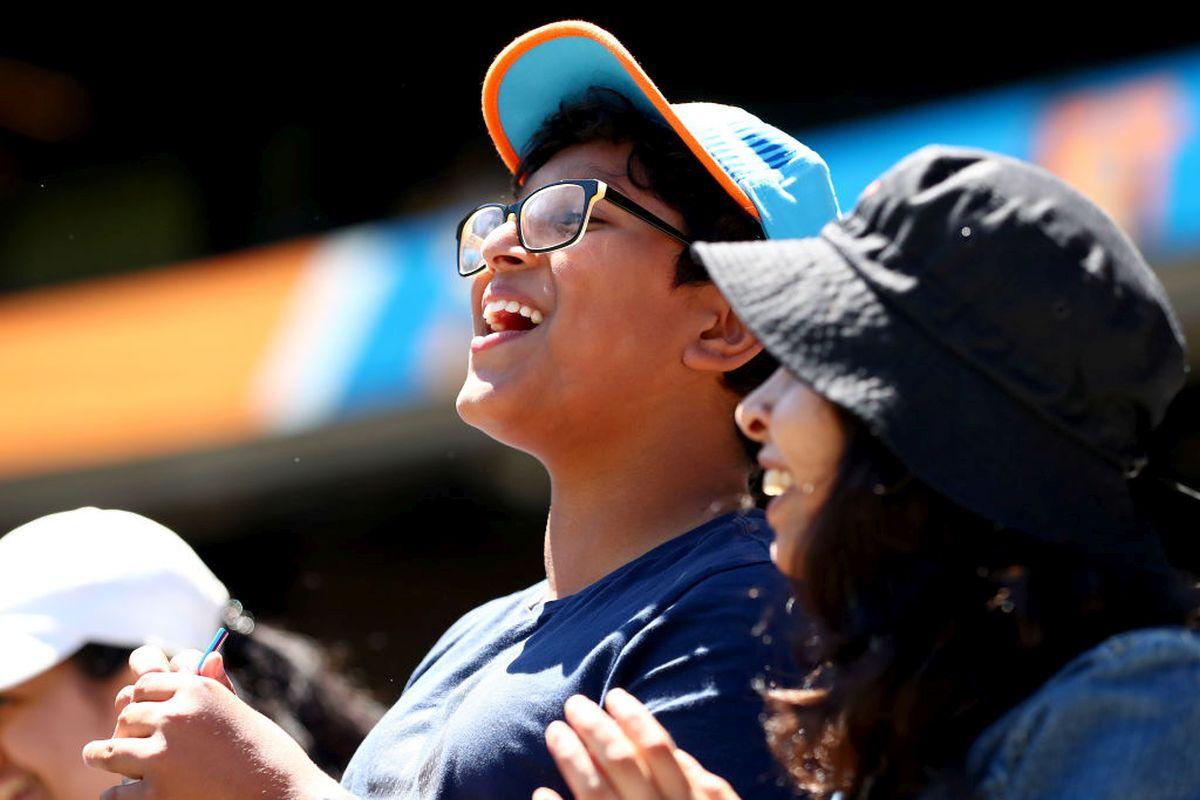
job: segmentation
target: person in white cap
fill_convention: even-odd
[[[110,735],[117,720],[112,697],[137,677],[128,664],[131,650],[151,643],[172,654],[207,643],[220,624],[232,622],[230,596],[224,585],[181,538],[161,524],[129,511],[82,508],[41,517],[0,537],[0,800],[91,800],[116,781],[111,774],[87,768],[79,754],[85,742]],[[253,636],[235,636],[230,642],[231,671],[246,687],[247,701],[268,713],[307,746],[311,757],[331,770],[341,769],[350,755],[344,742],[337,753],[338,726],[349,726],[354,743],[378,716],[366,696],[338,687],[341,678],[318,676],[319,652],[295,636],[259,625]],[[322,695],[338,694],[333,716],[324,708],[324,721],[313,712]]]
[[[770,531],[748,497],[752,460],[731,419],[741,393],[771,370],[758,345],[685,247],[694,239],[744,239],[812,234],[838,214],[827,168],[812,150],[741,109],[705,103],[670,105],[620,43],[594,25],[569,21],[520,36],[497,57],[484,83],[484,113],[490,135],[514,177],[515,202],[482,203],[459,225],[456,272],[470,280],[474,329],[468,374],[456,404],[462,419],[500,441],[537,456],[551,476],[552,500],[545,535],[546,581],[471,611],[445,634],[415,671],[398,703],[366,740],[343,777],[344,790],[360,798],[526,798],[541,783],[562,786],[542,733],[572,693],[601,698],[618,685],[638,692],[682,744],[722,770],[742,792],[759,797],[791,797],[761,734],[759,686],[799,678],[791,647],[787,584],[769,562]],[[258,797],[264,790],[297,797],[330,797],[340,790],[290,754],[277,735],[256,725],[218,685],[183,674],[144,676],[134,696],[154,700],[127,714],[116,738],[88,745],[91,763],[145,780],[111,797]],[[215,788],[201,780],[213,763],[251,765]],[[200,706],[188,725],[167,730],[178,709]],[[160,735],[169,752],[146,752]]]
[[[224,586],[185,543],[163,526],[131,512],[86,508],[40,517],[0,538],[0,799],[93,797],[113,783],[112,776],[85,768],[78,751],[87,740],[110,733],[116,718],[111,702],[115,691],[134,677],[124,660],[105,668],[97,644],[131,649],[152,642],[173,653],[206,642],[215,631],[229,596]]]

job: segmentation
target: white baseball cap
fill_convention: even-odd
[[[132,648],[156,643],[169,653],[205,645],[220,622],[222,610],[230,598],[227,589],[179,536],[165,526],[132,512],[87,507],[44,516],[19,527],[0,538],[0,691],[17,685],[57,665],[89,643]]]

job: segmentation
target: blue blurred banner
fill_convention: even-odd
[[[1151,260],[1171,262],[1200,253],[1200,54],[1199,50],[1162,56],[1122,66],[921,107],[858,122],[807,132],[798,137],[825,157],[844,208],[849,208],[869,182],[906,154],[932,143],[980,147],[1032,161],[1059,175],[1104,207],[1132,236]]]

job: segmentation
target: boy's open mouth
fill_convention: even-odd
[[[544,319],[543,312],[533,307],[515,300],[494,299],[485,303],[483,307],[483,320],[488,329],[489,333],[508,331],[528,331],[538,326]]]

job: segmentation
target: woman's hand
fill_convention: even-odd
[[[146,645],[133,650],[129,659],[129,665],[136,677],[140,678],[147,673],[156,672],[181,672],[196,675],[202,655],[200,651],[192,649],[181,651],[170,660],[160,647],[153,645]],[[218,651],[210,653],[199,673],[220,683],[236,695],[236,688],[225,670],[222,654]],[[124,686],[116,697],[115,706],[118,713],[131,701],[134,685]]]
[[[707,799],[731,800],[738,797],[725,780],[707,771],[692,757],[677,747],[668,733],[639,701],[623,690],[613,689],[606,696],[606,711],[587,698],[576,695],[565,704],[566,723],[557,720],[546,729],[547,746],[577,800],[690,800]],[[546,788],[534,791],[533,800],[562,800],[558,793]]]
[[[134,685],[123,689],[117,699],[119,713],[113,738],[88,743],[83,750],[84,761],[90,766],[132,778],[136,781],[111,788],[102,796],[103,800],[152,800],[159,797],[175,800],[233,800],[268,797],[290,800],[347,797],[344,791],[314,765],[298,744],[279,727],[236,697],[221,680],[195,674],[196,657],[189,664],[164,665],[147,657],[148,664],[139,662],[134,668],[146,667]]]

